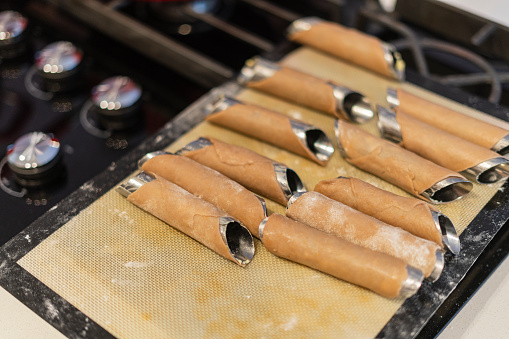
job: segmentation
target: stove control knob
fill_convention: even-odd
[[[43,49],[35,54],[35,66],[38,74],[42,80],[39,85],[42,90],[50,92],[60,92],[75,88],[79,83],[79,77],[83,62],[83,51],[77,47],[73,43],[66,41],[58,41],[48,45]]]
[[[107,79],[92,89],[92,93],[91,100],[93,104],[93,109],[97,114],[101,125],[105,128],[113,130],[123,130],[132,127],[140,122],[141,115],[139,110],[142,96],[142,90],[140,86],[127,76],[116,76]]]
[[[5,58],[13,58],[24,52],[26,48],[26,40],[28,20],[21,13],[14,11],[2,11],[0,14],[0,57]]]
[[[15,175],[15,180],[23,186],[38,186],[47,183],[56,178],[61,174],[62,164],[61,160],[62,156],[60,142],[51,135],[40,132],[32,132],[22,136],[7,148],[7,162],[9,167]]]

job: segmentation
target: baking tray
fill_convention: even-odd
[[[60,297],[17,264],[18,260],[30,252],[33,248],[67,223],[125,177],[135,170],[136,162],[144,153],[162,148],[172,143],[193,127],[202,121],[202,106],[211,99],[209,95],[187,109],[159,133],[128,156],[110,167],[109,170],[87,183],[2,248],[0,266],[0,284],[38,314],[63,333],[69,336],[109,336],[108,332],[91,319],[76,308]],[[425,283],[417,295],[407,300],[377,336],[382,337],[414,337],[463,277],[469,268],[498,230],[509,217],[509,209],[507,205],[507,194],[504,185],[473,220],[461,236],[463,248],[461,255],[457,257],[447,257],[447,263],[442,278],[434,284]],[[235,94],[239,89],[235,84],[227,84],[220,89]],[[325,56],[317,55],[319,64],[330,62]],[[370,322],[369,316],[360,321]],[[300,60],[295,58],[288,61],[290,63]]]

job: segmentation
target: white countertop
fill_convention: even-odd
[[[62,334],[33,312],[4,289],[0,287],[0,338],[5,339],[23,339],[27,338],[48,339],[55,339],[66,338]]]
[[[487,280],[462,308],[446,327],[438,337],[438,339],[454,339],[463,338],[467,339],[490,338],[509,338],[509,332],[509,256],[505,259]]]

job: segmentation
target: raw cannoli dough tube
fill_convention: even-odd
[[[196,197],[180,187],[159,177],[154,179],[142,172],[139,176],[121,185],[117,190],[124,195],[132,203],[196,240],[225,258],[243,266],[250,262],[254,254],[254,242],[247,228],[224,212],[212,205]]]
[[[189,158],[203,165],[211,168],[219,172],[237,182],[248,189],[254,192],[286,206],[289,199],[295,192],[305,191],[304,185],[297,174],[291,169],[280,163],[274,161],[246,148],[226,143],[213,138],[200,138],[195,141],[187,145],[177,153]]]
[[[458,173],[442,167],[390,142],[374,136],[350,124],[336,120],[336,133],[340,151],[348,162],[393,184],[422,199],[436,203],[443,203],[453,201],[462,197],[472,189],[473,185]]]
[[[490,184],[506,178],[509,174],[509,160],[493,151],[446,132],[425,123],[399,110],[397,114],[383,107],[379,107],[379,128],[382,136],[400,143],[405,148],[441,166],[463,174],[468,178],[482,184]]]
[[[314,17],[307,17],[294,21],[288,30],[288,36],[289,40],[313,47],[338,57],[387,77],[404,80],[404,74],[405,64],[400,55],[393,46],[374,37],[361,32],[355,29],[348,28],[336,23],[330,22]]]
[[[312,191],[295,195],[290,201],[285,215],[290,218],[353,243],[371,250],[384,253],[400,259],[423,272],[424,276],[434,280],[438,279],[443,268],[443,256],[440,246],[430,241],[415,236],[399,228],[391,226],[383,222],[351,208],[337,201],[331,199],[317,192]]]
[[[266,216],[265,202],[241,185],[218,172],[202,165],[188,158],[182,156],[170,154],[162,154],[153,157],[143,162],[142,169],[146,173],[159,176],[179,186],[198,197],[225,211],[246,226],[253,235],[258,236],[258,228],[259,224]]]
[[[264,59],[258,57],[247,61],[238,78],[238,82],[242,85],[262,91],[295,103],[332,115],[336,117],[360,123],[367,121],[373,117],[374,113],[370,106],[369,102],[365,96],[344,86],[320,79],[313,76],[290,68],[284,67]]]
[[[272,111],[250,104],[246,104],[230,98],[222,98],[211,108],[211,112],[207,115],[206,120],[210,122],[239,132],[264,141],[312,160],[321,165],[325,166],[333,153],[334,149],[331,142],[323,131],[315,127],[300,121],[292,119],[283,114]]]
[[[355,245],[342,239],[310,227],[299,222],[294,221],[278,214],[273,214],[261,223],[261,238],[265,247],[272,253],[280,257],[299,263],[349,282],[366,288],[385,297],[391,298],[400,297],[406,298],[414,294],[420,286],[423,278],[422,272],[412,267],[407,266],[405,262],[399,259]]]
[[[428,124],[476,144],[502,154],[506,154],[509,150],[509,131],[505,129],[463,114],[412,94],[404,90],[389,88],[387,92],[387,101],[398,111],[400,110]]]
[[[454,254],[458,254],[460,250],[460,242],[452,221],[433,206],[421,200],[408,197],[403,197],[379,188],[356,178],[339,177],[334,179],[322,180],[315,186],[314,190],[332,199],[340,202],[354,209],[393,226],[401,228],[414,235],[434,242],[443,248],[449,249]]]

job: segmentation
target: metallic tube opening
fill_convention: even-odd
[[[293,195],[289,200],[287,205],[287,209],[299,198],[307,192],[297,192],[293,194]]]
[[[182,148],[175,153],[177,155],[182,155],[189,152],[205,148],[205,147],[213,145],[212,144],[212,143],[209,139],[202,137],[201,137],[193,141]]]
[[[356,92],[351,92],[344,97],[343,104],[344,109],[347,114],[349,119],[357,123],[362,123],[366,122],[374,117],[374,113],[367,98],[361,94]]]
[[[155,178],[151,176],[144,172],[140,172],[139,174],[134,177],[131,178],[126,181],[118,186],[114,189],[125,197],[127,197],[132,193],[133,193],[142,186],[147,183],[154,180]]]
[[[297,120],[289,119],[293,132],[297,137],[313,154],[319,161],[323,162],[327,162],[330,158],[334,151],[334,148],[331,142],[325,133],[321,130],[312,126]]]
[[[356,122],[361,124],[373,118],[375,114],[372,109],[368,99],[367,100],[364,96],[349,108],[350,104],[349,101],[353,94],[350,95],[345,98],[345,104],[346,110],[351,119]]]
[[[312,26],[321,22],[323,22],[323,20],[317,17],[304,17],[306,18],[301,18],[292,22],[292,24],[288,27],[287,31],[287,35],[290,36],[296,33],[311,30]]]
[[[433,203],[444,203],[451,202],[457,200],[461,198],[470,192],[474,185],[470,182],[459,178],[455,178],[453,177],[444,179],[438,182],[428,189],[421,193],[421,196],[427,200]]]
[[[505,155],[509,153],[509,134],[507,134],[496,143],[491,149],[492,150],[502,155]]]
[[[247,265],[253,258],[255,249],[253,238],[248,229],[239,222],[229,217],[219,217],[219,223],[220,231],[224,241],[228,248],[230,253],[238,264],[241,266]]]
[[[363,123],[369,120],[375,115],[371,108],[369,100],[363,95],[347,87],[338,85],[332,82],[326,82],[332,89],[336,107],[335,112],[337,117],[358,123]]]
[[[399,106],[400,104],[399,97],[398,99],[397,90],[394,88],[389,88],[391,87],[387,88],[387,94],[386,98],[391,108],[394,108]]]
[[[306,145],[317,158],[321,161],[329,161],[330,157],[334,152],[334,148],[331,142],[324,132],[318,129],[310,129],[305,132],[306,138]]]
[[[404,81],[405,77],[405,69],[406,65],[402,58],[400,53],[397,51],[393,45],[386,43],[382,43],[382,47],[384,51],[384,57],[389,67],[391,73],[393,77],[399,81]]]
[[[229,97],[225,97],[224,95],[220,95],[218,98],[204,108],[205,114],[206,115],[210,115],[223,111],[232,106],[239,104],[243,104],[243,103],[239,101]]]
[[[292,196],[294,193],[301,192],[306,192],[305,186],[304,185],[297,173],[295,172],[291,169],[287,168],[286,170],[286,174],[287,180],[291,193],[292,191]]]
[[[423,273],[419,270],[411,266],[407,266],[407,278],[403,282],[399,293],[399,297],[408,298],[416,293],[420,287],[424,278]]]
[[[237,82],[241,85],[245,85],[250,82],[255,82],[260,81],[273,76],[281,67],[277,64],[259,57],[255,57],[246,61],[245,64],[237,78]]]
[[[265,226],[268,220],[268,216],[261,221],[261,222],[259,226],[258,232],[259,236],[259,238],[262,242],[263,244],[263,234]]]
[[[441,232],[442,236],[442,241],[445,248],[455,255],[459,254],[461,246],[460,245],[460,241],[455,228],[451,220],[445,215],[439,212],[431,210],[433,220],[437,229]]]
[[[498,157],[486,161],[481,163],[466,170],[462,173],[469,179],[474,180],[480,184],[491,184],[497,182],[506,178],[509,176],[509,159],[502,157]]]
[[[435,265],[433,270],[430,275],[425,279],[432,282],[436,282],[439,278],[443,270],[445,263],[443,252],[441,250],[437,250],[435,254],[436,258]]]
[[[146,162],[152,158],[156,157],[157,156],[167,154],[171,154],[170,152],[162,151],[156,151],[154,152],[148,153],[141,158],[138,162],[138,167],[141,168],[145,162]]]
[[[276,176],[276,180],[277,180],[279,184],[287,202],[291,198],[294,193],[299,192],[305,192],[306,190],[303,183],[297,173],[283,165],[274,162],[274,168]]]
[[[395,112],[392,111],[381,106],[377,106],[378,116],[378,121],[377,125],[382,137],[388,140],[399,144],[403,141],[402,136],[401,130],[398,122],[397,121]]]

